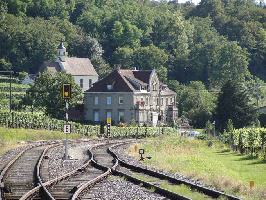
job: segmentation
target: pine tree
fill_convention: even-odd
[[[221,92],[218,98],[218,103],[216,111],[216,115],[217,127],[220,131],[226,129],[228,120],[231,119],[233,124],[235,128],[241,128],[253,124],[257,117],[254,105],[251,104],[250,101],[249,95],[247,93],[239,83],[232,81],[227,81],[229,82],[225,83],[221,90]]]

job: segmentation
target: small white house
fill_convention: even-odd
[[[72,75],[76,83],[77,84],[81,87],[83,91],[90,89],[95,82],[98,81],[98,77],[99,77],[92,64],[89,58],[85,58],[69,57],[65,47],[64,46],[63,42],[61,42],[57,50],[57,58],[53,61],[46,61],[42,66],[40,71],[48,70],[50,72],[61,72],[63,71],[67,73]]]

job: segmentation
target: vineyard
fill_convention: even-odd
[[[253,156],[258,156],[262,155],[265,160],[266,156],[266,128],[243,128],[241,129],[236,129],[230,132],[228,136],[230,137],[228,141],[234,149],[234,150],[238,151],[243,154],[249,154]]]
[[[51,118],[41,113],[35,113],[35,114],[23,112],[0,112],[0,126],[12,128],[38,129],[42,129],[56,131],[63,131],[64,121]],[[111,133],[108,137],[116,138],[129,137],[142,137],[155,136],[159,134],[166,134],[175,133],[176,131],[175,129],[168,127],[164,127],[160,129],[160,133],[158,132],[158,128],[150,127],[119,127],[111,126]],[[76,133],[81,134],[87,136],[92,136],[105,137],[107,132],[105,127],[101,130],[100,126],[86,125],[74,122],[69,122],[71,125],[71,129],[72,133]]]
[[[9,109],[10,88],[10,81],[8,78],[1,76],[0,79],[0,109],[2,110]],[[14,79],[11,79],[12,84],[11,85],[11,93],[12,105],[17,105],[22,98],[23,98],[26,93],[26,92],[29,87],[28,85],[19,84],[19,82],[18,80],[13,78]]]

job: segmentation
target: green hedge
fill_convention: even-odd
[[[25,95],[27,93],[17,92],[12,92],[11,95],[13,100],[14,98],[17,99],[22,99]],[[0,99],[9,99],[10,95],[9,92],[0,92]]]
[[[9,83],[10,82],[10,78],[7,76],[0,76],[0,83]],[[11,82],[14,83],[19,83],[19,79],[15,78],[11,78]]]
[[[2,126],[16,128],[43,129],[50,130],[63,131],[63,126],[65,122],[63,120],[59,120],[48,117],[46,115],[39,113],[31,114],[33,113],[19,112],[11,112],[13,113],[5,112],[0,112],[0,125]],[[111,135],[107,137],[116,138],[141,137],[155,136],[159,134],[168,134],[176,133],[175,129],[167,127],[160,128],[160,133],[158,128],[150,127],[119,127],[111,126]],[[68,122],[71,124],[71,128],[73,133],[77,133],[88,136],[101,136],[105,137],[107,132],[104,126],[104,133],[100,133],[100,126],[86,125],[74,122]]]

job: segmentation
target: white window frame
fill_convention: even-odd
[[[125,122],[125,111],[120,110],[119,112],[118,110],[118,119],[120,123],[121,121],[121,117],[123,117],[123,122]],[[122,115],[122,113],[123,113],[123,114]]]
[[[107,85],[107,90],[112,90],[113,88],[114,87],[110,84]]]
[[[84,80],[83,79],[84,78],[80,79],[80,87],[83,88],[84,86]]]
[[[121,96],[119,96],[119,104],[124,104],[124,98]]]
[[[93,112],[93,116],[94,122],[99,122],[100,120],[100,114],[98,110],[96,110]],[[97,115],[96,116],[96,114],[97,114]]]
[[[111,105],[112,103],[112,98],[113,97],[110,96],[106,97],[106,103],[107,105]]]
[[[92,79],[89,79],[89,88],[93,87],[92,86]]]
[[[94,105],[98,105],[99,103],[99,98],[100,97],[96,96],[94,98]]]

